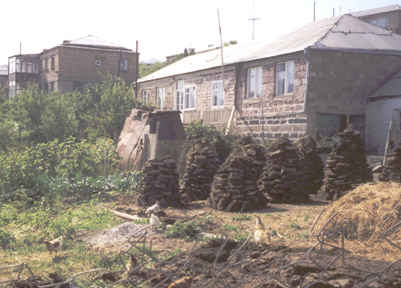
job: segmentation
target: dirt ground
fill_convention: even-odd
[[[314,202],[302,205],[272,204],[270,208],[252,213],[234,213],[218,211],[209,208],[204,201],[192,202],[187,209],[165,209],[166,219],[181,222],[197,219],[209,219],[202,227],[202,231],[214,235],[222,235],[226,238],[199,242],[181,238],[166,238],[165,232],[151,233],[146,240],[151,243],[153,252],[163,259],[170,255],[177,254],[165,261],[159,261],[150,268],[139,265],[123,284],[128,287],[147,280],[143,287],[166,287],[182,277],[190,277],[193,287],[345,287],[401,287],[401,265],[397,261],[401,256],[378,246],[372,248],[357,242],[345,241],[345,248],[349,251],[342,262],[340,252],[329,246],[319,247],[308,255],[308,250],[316,244],[316,239],[310,236],[309,230],[315,218],[329,204],[324,202]],[[255,244],[253,239],[256,214],[260,217],[272,237],[271,243]],[[143,209],[131,204],[118,204],[114,208],[130,214],[142,213]]]

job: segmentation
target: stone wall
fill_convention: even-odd
[[[308,50],[309,67],[308,94],[306,100],[306,112],[308,115],[308,134],[314,137],[318,137],[319,116],[323,114],[328,115],[343,115],[347,118],[362,119],[364,118],[367,105],[367,97],[376,89],[385,83],[396,72],[401,69],[401,56],[389,56],[370,53],[345,52],[322,50]],[[358,123],[358,128],[364,136],[364,123]]]
[[[196,87],[196,109],[183,110],[181,115],[183,123],[187,124],[193,121],[199,120],[203,120],[205,124],[210,124],[222,128],[228,120],[234,103],[235,83],[235,70],[234,66],[227,66],[222,74],[222,68],[218,68],[181,75],[139,83],[138,97],[142,98],[142,91],[146,90],[150,96],[149,97],[150,104],[157,106],[157,88],[165,88],[165,99],[166,103],[163,110],[176,110],[176,90],[177,81],[184,80],[184,86],[191,85]],[[216,80],[220,80],[224,78],[224,105],[220,107],[214,107],[212,104],[212,82]]]
[[[307,78],[307,65],[303,53],[294,54],[251,62],[245,63],[241,70],[238,103],[239,113],[237,114],[236,129],[240,134],[245,134],[268,139],[283,137],[294,139],[304,136],[306,131],[307,116],[304,112],[304,102],[306,90]],[[292,93],[278,96],[276,94],[276,64],[285,61],[295,61],[294,84],[294,89]],[[262,81],[262,98],[256,98],[246,99],[245,96],[247,92],[247,72],[250,67],[263,66]]]

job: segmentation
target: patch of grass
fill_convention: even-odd
[[[297,234],[298,238],[302,239],[303,240],[308,240],[310,237],[308,232],[302,232]]]
[[[231,224],[224,224],[223,227],[224,230],[229,231],[237,232],[238,231],[238,227],[235,226]]]
[[[144,219],[139,219],[133,220],[131,221],[135,224],[141,225],[148,224],[150,223],[150,219],[146,218],[142,218]]]
[[[247,221],[251,220],[252,217],[248,215],[244,214],[239,214],[234,216],[233,216],[232,220],[235,221]]]
[[[177,222],[170,226],[166,228],[165,232],[165,236],[168,238],[176,238],[193,239],[202,231],[200,223],[196,221],[191,221],[187,222]]]
[[[291,222],[290,227],[291,228],[295,230],[300,230],[303,228],[295,222]]]
[[[309,218],[310,220],[310,215],[305,215],[304,218],[304,222],[308,222]]]

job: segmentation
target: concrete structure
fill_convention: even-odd
[[[24,88],[31,82],[39,84],[41,88],[45,90],[65,92],[76,90],[80,90],[87,84],[101,81],[104,77],[106,73],[110,73],[121,78],[129,84],[135,82],[137,78],[138,58],[138,53],[131,50],[102,40],[93,36],[89,36],[71,41],[65,41],[61,44],[50,49],[45,49],[41,54],[19,55],[9,57],[9,63],[10,71],[9,75],[10,97],[15,96],[19,90]]]
[[[229,119],[233,119],[234,128],[236,132],[266,139],[272,139],[283,136],[295,139],[307,134],[319,139],[332,136],[350,123],[365,136],[368,96],[401,69],[401,36],[365,22],[350,15],[344,15],[309,24],[300,29],[273,42],[231,46],[224,49],[224,65],[221,65],[220,50],[215,50],[187,57],[139,80],[139,95],[146,102],[151,103],[165,110],[181,110],[184,124],[197,120],[223,128],[228,126]]]
[[[161,159],[166,156],[174,158],[178,161],[181,153],[182,147],[186,137],[184,129],[179,117],[179,111],[160,111],[150,112],[142,110],[133,109],[130,115],[126,120],[122,131],[120,135],[117,147],[117,151],[121,158],[120,164],[122,168],[129,169],[141,169],[147,160]]]

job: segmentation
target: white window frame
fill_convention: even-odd
[[[150,91],[149,93],[148,89],[143,89],[142,92],[142,100],[145,105],[149,105]]]
[[[251,98],[258,98],[262,96],[263,69],[262,66],[256,66],[258,67],[254,67],[248,68],[247,77],[247,91],[246,98],[250,99]]]
[[[196,110],[197,102],[196,89],[196,85],[190,84],[186,85],[184,81],[185,80],[179,80],[176,82],[175,109],[181,111],[185,111]]]
[[[166,109],[165,108],[165,91],[166,89],[162,87],[158,87],[157,90],[157,104],[160,110]]]
[[[275,76],[276,96],[280,96],[293,94],[294,90],[295,68],[295,61],[288,61],[286,62],[282,62],[276,63],[275,68]],[[280,88],[279,81],[281,80],[279,77],[279,73],[283,73],[284,77],[284,91],[279,91],[279,86]],[[284,63],[284,66],[285,70],[279,72],[278,69],[279,65],[283,65]],[[289,70],[290,65],[292,65],[292,71]]]
[[[184,80],[178,80],[176,83],[176,89],[175,102],[175,106],[176,110],[180,111],[184,110],[184,93],[185,89]]]
[[[219,108],[224,107],[224,84],[223,80],[214,80],[216,81],[212,81],[212,98],[212,107],[215,108]]]
[[[196,86],[194,85],[186,85],[184,91],[184,111],[193,110],[197,109],[196,108]],[[193,96],[193,99],[189,99],[192,98]]]

